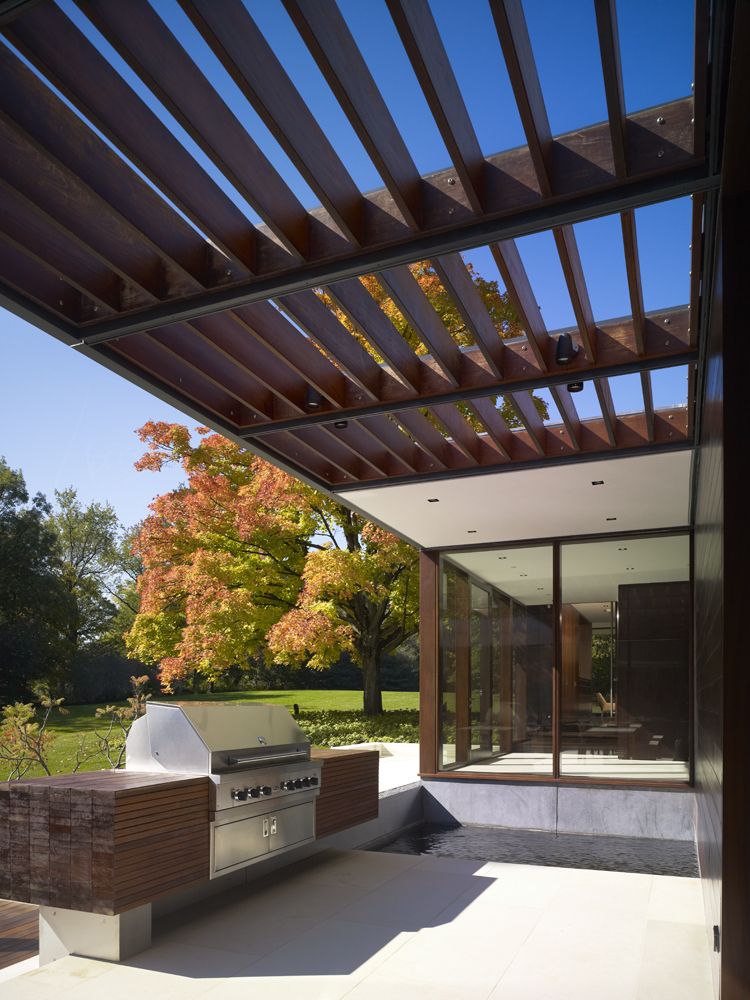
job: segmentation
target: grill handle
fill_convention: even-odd
[[[261,756],[234,758],[228,758],[228,763],[232,766],[246,764],[255,764],[262,763],[271,765],[283,761],[303,760],[308,761],[308,755],[303,751],[297,751],[288,753],[270,755],[266,757]]]

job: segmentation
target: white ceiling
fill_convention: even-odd
[[[686,450],[542,467],[404,485],[396,485],[340,492],[341,499],[424,548],[450,547],[460,545],[683,526],[688,524],[691,451]],[[605,482],[600,486],[591,486],[597,479]],[[437,497],[437,504],[427,501]]]
[[[615,539],[581,543],[570,543],[562,547],[562,602],[577,605],[590,621],[608,619],[610,614],[601,614],[610,602],[618,600],[618,587],[624,584],[683,581],[689,579],[689,538],[684,535],[634,539]],[[544,604],[552,602],[552,555],[550,545],[537,547],[497,548],[449,553],[452,562],[524,604]]]

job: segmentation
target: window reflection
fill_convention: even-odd
[[[552,599],[552,551],[550,546],[476,553],[457,553],[442,562],[441,583],[441,767],[445,769],[478,768],[502,773],[552,773],[552,669],[554,645]]]
[[[686,536],[651,538],[562,545],[562,645],[561,774],[610,778],[688,780],[690,587],[689,580],[689,542]]]
[[[689,537],[681,535],[560,544],[560,696],[558,717],[553,719],[555,624],[553,602],[552,545],[445,553],[442,558],[440,580],[440,768],[447,770],[469,770],[482,773],[551,775],[555,772],[552,751],[553,725],[560,728],[559,774],[617,780],[689,780],[689,654],[690,612]]]

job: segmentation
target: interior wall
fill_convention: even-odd
[[[750,925],[750,767],[748,749],[750,686],[747,646],[748,573],[750,549],[750,520],[748,516],[747,378],[750,362],[748,331],[750,292],[746,265],[750,212],[750,132],[747,127],[747,109],[750,104],[750,4],[733,4],[733,23],[714,279],[694,512],[695,534],[696,787],[699,849],[708,927],[720,927],[720,953],[714,955],[715,985],[722,1000],[746,1000],[750,993],[750,951],[747,932]]]
[[[723,783],[723,722],[722,718],[724,655],[723,558],[724,519],[723,460],[723,399],[724,389],[722,343],[721,270],[719,266],[708,357],[700,441],[696,456],[696,472],[694,552],[694,576],[695,748],[696,832],[708,929],[721,924]],[[719,995],[720,966],[718,953],[712,951],[715,992]]]

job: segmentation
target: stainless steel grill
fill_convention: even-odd
[[[321,764],[310,759],[310,742],[287,710],[283,706],[194,702],[148,703],[146,714],[134,723],[127,738],[126,769],[207,775],[211,780],[212,800],[210,877],[216,877],[315,839],[315,799],[320,789]]]

